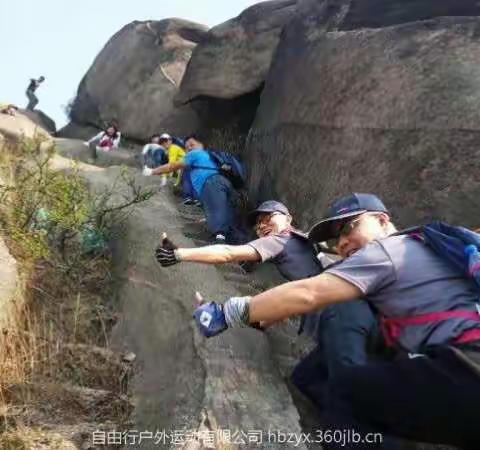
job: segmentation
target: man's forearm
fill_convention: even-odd
[[[194,262],[212,264],[218,264],[231,262],[236,260],[228,245],[212,245],[210,246],[195,248],[180,248],[176,250],[177,257],[182,261]]]
[[[296,315],[303,314],[314,311],[333,303],[355,299],[362,295],[359,289],[355,286],[333,275],[327,274],[323,274],[308,279],[291,282],[276,287],[251,298],[249,306],[249,322],[252,323],[266,321],[279,321]]]
[[[170,173],[181,169],[184,168],[184,164],[177,162],[175,163],[169,163],[158,167],[152,170],[152,175],[157,175]]]

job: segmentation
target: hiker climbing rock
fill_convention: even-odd
[[[26,91],[26,95],[29,101],[27,107],[27,109],[33,111],[35,107],[38,103],[39,101],[36,95],[35,96],[35,92],[40,85],[45,81],[45,76],[41,76],[37,79],[31,79]]]
[[[205,213],[208,228],[214,241],[218,243],[235,243],[243,240],[243,233],[235,222],[235,205],[237,196],[232,179],[223,172],[219,162],[215,157],[214,153],[205,149],[204,145],[194,134],[185,138],[185,146],[187,153],[182,161],[168,163],[155,169],[145,168],[143,172],[144,176],[158,175],[170,173],[190,167],[190,177],[196,197],[200,199]],[[233,157],[225,152],[216,155]],[[233,177],[238,173],[234,172]]]
[[[97,151],[110,151],[119,147],[121,138],[121,133],[116,125],[110,123],[105,129],[93,137],[89,140],[83,143],[90,148],[92,157],[96,159]]]
[[[142,152],[143,163],[144,167],[152,168],[152,169],[168,163],[168,155],[164,146],[160,145],[160,140],[161,136],[159,134],[155,134],[151,136],[149,143],[148,143],[143,147]],[[164,186],[167,184],[167,179],[165,174],[161,178],[161,185]]]
[[[159,138],[159,142],[166,151],[168,163],[175,163],[183,161],[185,154],[184,148],[177,144],[173,142],[172,136],[167,133],[162,133]],[[178,184],[180,181],[181,171],[171,173],[171,175],[175,180],[175,184]]]
[[[234,297],[223,303],[201,301],[194,314],[198,329],[206,336],[217,334],[230,327],[242,327],[254,322],[281,320],[296,314],[305,314],[332,304],[365,297],[385,318],[385,334],[403,351],[394,361],[346,367],[329,382],[329,401],[323,415],[324,426],[333,429],[353,429],[367,431],[379,431],[422,441],[475,448],[480,438],[475,414],[480,400],[480,316],[478,312],[479,287],[469,274],[467,257],[455,259],[464,266],[461,271],[450,259],[451,254],[461,255],[467,245],[480,246],[480,236],[465,229],[435,224],[423,227],[420,234],[398,234],[386,208],[377,196],[369,194],[352,194],[337,200],[329,209],[327,217],[315,225],[308,236],[314,242],[331,241],[344,261],[311,278],[284,284],[253,297]],[[333,444],[324,443],[325,449],[340,448]]]
[[[315,250],[304,234],[292,227],[292,217],[286,206],[280,202],[271,200],[264,202],[249,214],[249,221],[259,238],[244,245],[216,245],[197,248],[178,248],[164,236],[162,243],[156,250],[156,258],[163,267],[169,267],[182,262],[192,262],[212,264],[219,264],[231,262],[273,262],[280,273],[285,279],[290,281],[303,279],[318,275],[325,269],[317,257]],[[323,402],[313,394],[324,390],[327,378],[335,374],[338,369],[345,365],[364,365],[369,359],[368,349],[375,348],[378,329],[377,321],[369,305],[363,301],[328,306],[321,314],[316,312],[302,316],[300,333],[304,331],[317,342],[317,346],[297,364],[292,374],[292,381],[304,394],[321,407]],[[273,322],[259,324],[263,327],[271,326]]]

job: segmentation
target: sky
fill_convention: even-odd
[[[41,75],[45,76],[46,80],[36,93],[40,101],[37,107],[55,120],[58,129],[68,121],[64,111],[65,107],[75,95],[80,81],[91,65],[94,59],[111,36],[126,24],[136,20],[158,20],[175,17],[194,21],[211,27],[236,16],[246,8],[260,2],[258,0],[66,0],[0,0],[0,103],[13,103],[25,108],[27,102],[25,91],[30,78],[37,78]]]

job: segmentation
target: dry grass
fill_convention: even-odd
[[[55,448],[77,448],[70,442],[55,434],[54,430],[72,422],[90,424],[97,420],[117,424],[119,429],[132,411],[125,395],[131,367],[121,362],[120,356],[108,350],[109,333],[117,318],[111,306],[103,300],[111,297],[110,255],[106,253],[94,255],[75,254],[75,266],[67,266],[56,248],[52,247],[45,257],[30,257],[22,242],[9,236],[3,235],[11,254],[16,258],[21,279],[8,326],[0,331],[0,442],[0,449]],[[0,163],[3,168],[2,179],[14,180],[15,176],[11,169],[16,157],[15,146],[3,150]],[[69,428],[65,433],[73,433]]]

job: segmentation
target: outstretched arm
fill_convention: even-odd
[[[156,168],[152,170],[151,174],[153,175],[157,175],[170,173],[185,168],[185,164],[182,162],[173,162],[175,163],[171,163],[165,164]]]
[[[331,304],[355,299],[362,296],[360,289],[354,285],[334,275],[326,273],[307,279],[284,284],[253,297],[233,297],[224,303],[205,302],[202,298],[198,298],[198,306],[193,313],[198,328],[205,337],[212,337],[224,331],[229,327],[240,327],[251,326],[258,323],[264,327],[289,317],[314,311]]]
[[[212,264],[219,264],[231,262],[256,261],[260,261],[261,260],[260,256],[254,248],[248,245],[240,245],[236,246],[226,245],[213,245],[197,248],[180,248],[175,251],[177,256],[180,261],[194,262]]]
[[[315,277],[283,284],[251,298],[249,306],[249,322],[252,323],[262,321],[273,321],[282,320],[295,315],[303,314],[317,310],[331,304],[355,299],[364,296],[358,287],[334,275],[328,273],[324,273]]]

